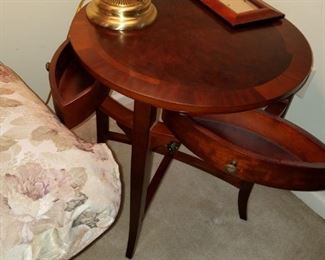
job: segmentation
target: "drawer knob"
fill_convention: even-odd
[[[228,173],[232,174],[236,174],[237,170],[237,162],[234,160],[233,159],[230,163],[225,165],[225,171]]]

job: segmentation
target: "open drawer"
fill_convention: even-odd
[[[67,39],[58,49],[55,53],[50,63],[49,74],[50,84],[55,111],[62,122],[69,128],[76,126],[90,116],[97,108],[107,95],[108,89],[95,80],[82,66],[69,41]]]
[[[184,145],[208,164],[216,169],[235,176],[245,181],[283,189],[299,190],[308,191],[325,189],[325,145],[302,129],[285,120],[263,111],[252,111],[222,115],[210,115],[198,117],[194,117],[174,112],[165,111],[163,115],[163,121],[178,139]]]

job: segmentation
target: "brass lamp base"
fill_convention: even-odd
[[[155,7],[151,2],[151,0],[94,0],[90,2],[86,8],[87,15],[91,22],[95,23],[95,24],[115,30],[120,30],[137,29],[142,28],[152,23],[155,19],[157,15],[157,11]]]

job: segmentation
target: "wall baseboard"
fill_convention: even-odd
[[[133,100],[128,97],[125,96],[117,92],[113,91],[112,96],[112,98],[116,100],[123,105],[126,106],[130,105],[133,101]]]
[[[297,192],[293,191],[294,194],[300,199],[309,207],[320,216],[324,219],[325,219],[325,192]]]

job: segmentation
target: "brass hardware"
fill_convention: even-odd
[[[152,23],[155,19],[157,15],[157,11],[155,7],[151,2],[151,0],[92,0],[86,8],[87,15],[91,22],[92,22],[103,27],[107,27],[114,30],[118,30],[139,29],[144,27]]]
[[[236,174],[237,170],[237,162],[234,160],[232,161],[228,164],[225,165],[225,168],[224,168],[226,172],[232,174]]]
[[[179,149],[180,145],[180,144],[176,142],[172,142],[167,145],[167,149],[169,154],[173,154]]]
[[[46,70],[49,71],[50,69],[50,62],[47,62],[45,65]]]
[[[78,5],[76,12],[77,13],[81,10],[85,1],[86,0],[81,0]]]

